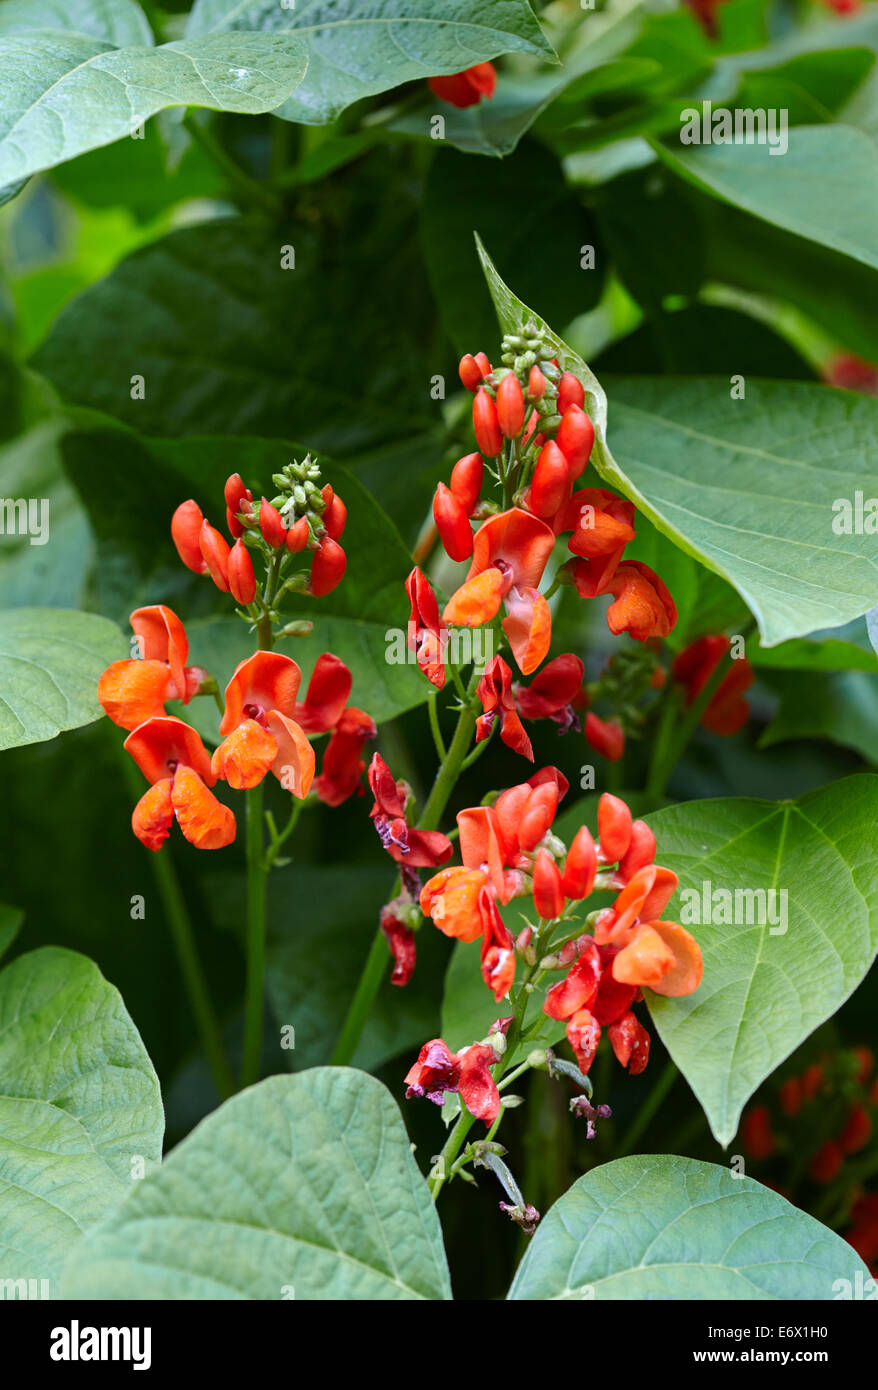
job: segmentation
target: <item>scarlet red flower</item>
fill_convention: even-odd
[[[554,440],[550,440],[543,445],[538,456],[530,488],[530,507],[536,515],[542,518],[552,518],[567,500],[571,483],[570,468],[566,457]]]
[[[477,688],[477,695],[482,704],[483,714],[478,718],[476,726],[476,742],[489,738],[495,719],[500,718],[500,739],[514,751],[533,761],[533,750],[516,708],[516,703],[512,693],[512,674],[508,665],[501,656],[496,656],[487,665]]]
[[[595,1003],[602,974],[602,966],[599,950],[590,939],[563,980],[548,990],[543,1007],[546,1014],[557,1021],[567,1019],[584,1009],[591,1010]]]
[[[349,707],[343,713],[331,736],[323,756],[320,775],[314,780],[314,787],[320,800],[330,806],[340,805],[359,789],[361,775],[365,768],[365,762],[362,755],[366,741],[376,738],[377,730],[374,722],[368,714],[354,707]]]
[[[234,787],[240,789],[256,786],[270,770],[294,796],[303,799],[309,791],[315,770],[314,751],[296,717],[296,699],[301,679],[300,668],[293,660],[277,652],[257,651],[253,656],[238,665],[225,691],[225,711],[219,727],[223,740],[214,753],[211,765],[215,775],[224,777]]]
[[[472,1114],[490,1126],[499,1112],[499,1094],[490,1069],[498,1060],[493,1048],[486,1044],[477,1043],[462,1049],[459,1054],[452,1054],[442,1039],[433,1039],[423,1045],[416,1061],[405,1077],[406,1098],[423,1097],[439,1105],[443,1104],[445,1094],[459,1092],[462,1102]]]
[[[555,861],[545,849],[540,849],[534,862],[533,875],[533,893],[535,908],[540,919],[548,920],[560,917],[563,912],[565,904],[565,896],[562,889],[561,875]]]
[[[490,518],[475,533],[473,559],[467,579],[451,598],[443,613],[444,621],[458,625],[476,627],[490,621],[505,602],[507,615],[502,624],[520,669],[528,675],[544,660],[551,638],[551,619],[547,603],[537,588],[554,545],[553,533],[545,523],[521,509],[513,508]]]
[[[501,380],[496,392],[496,406],[498,423],[502,434],[507,439],[516,438],[520,435],[524,424],[525,405],[524,396],[520,382],[513,372],[509,372]]]
[[[491,374],[492,368],[489,360],[482,351],[474,355],[466,354],[460,359],[458,371],[460,379],[465,388],[474,393],[478,390],[483,380]]]
[[[485,983],[492,991],[497,1002],[507,995],[514,979],[516,963],[513,938],[503,922],[492,895],[484,886],[479,893],[478,908],[482,923],[481,972]]]
[[[416,946],[414,934],[410,927],[398,917],[391,903],[382,908],[380,915],[380,927],[385,937],[394,960],[394,966],[391,976],[391,983],[398,986],[405,986],[411,978],[416,962]]]
[[[243,541],[238,539],[231,549],[227,568],[230,591],[237,602],[247,606],[253,601],[256,591],[256,583],[252,559]]]
[[[445,682],[445,667],[444,660],[447,629],[439,617],[438,604],[434,590],[422,572],[416,566],[409,575],[405,586],[411,605],[407,634],[408,648],[415,652],[418,665],[431,683],[440,691]]]
[[[184,565],[197,574],[204,574],[207,570],[207,564],[201,550],[200,540],[204,519],[201,509],[194,500],[190,499],[178,505],[171,519],[171,533],[173,542]]]
[[[498,1060],[493,1048],[487,1044],[477,1043],[461,1050],[458,1055],[460,1066],[460,1098],[470,1113],[490,1127],[496,1118],[500,1107],[499,1092],[490,1069]]]
[[[617,1021],[608,1025],[608,1036],[615,1055],[620,1064],[628,1069],[631,1075],[641,1074],[648,1064],[650,1045],[650,1035],[633,1013],[627,1012]]]
[[[411,868],[440,866],[450,858],[453,850],[450,840],[442,832],[419,830],[408,826],[405,817],[407,795],[405,785],[397,782],[381,756],[376,751],[369,768],[368,779],[375,801],[370,814],[383,845],[394,860]]]
[[[237,540],[243,534],[244,526],[238,516],[243,515],[249,519],[251,511],[252,495],[251,491],[246,488],[239,474],[234,473],[227,479],[224,489],[227,525],[231,535]]]
[[[629,561],[621,564],[606,585],[606,591],[614,595],[616,600],[607,610],[607,624],[615,635],[627,630],[635,641],[645,641],[652,637],[666,637],[677,623],[677,609],[669,592],[659,577],[646,565],[637,561]]]
[[[212,579],[217,588],[226,593],[231,592],[228,577],[228,563],[230,552],[229,544],[221,534],[205,519],[202,524],[199,541],[202,556]]]
[[[426,1042],[420,1050],[417,1060],[405,1077],[407,1099],[417,1096],[427,1099],[438,1105],[443,1105],[446,1092],[455,1092],[459,1091],[460,1067],[458,1056],[452,1054],[443,1040],[439,1038]]]
[[[147,718],[163,716],[165,703],[171,699],[187,703],[197,691],[206,674],[200,667],[187,667],[188,641],[183,623],[172,610],[163,604],[136,609],[130,616],[130,624],[137,638],[142,658],[116,661],[104,671],[98,683],[98,698],[108,716],[116,725],[132,731]]]
[[[430,78],[428,84],[433,93],[442,100],[462,109],[478,104],[483,99],[489,99],[493,96],[496,85],[496,70],[491,62],[482,62],[466,69],[461,73]]]
[[[584,676],[584,665],[580,658],[570,653],[559,656],[545,665],[528,687],[517,685],[512,688],[520,716],[526,719],[551,719],[560,726],[559,732],[563,733],[576,726],[577,720],[573,705],[580,695]]]
[[[262,496],[259,512],[259,527],[263,537],[269,546],[278,549],[284,546],[286,540],[287,530],[277,508]]]
[[[576,555],[590,558],[618,556],[620,561],[625,547],[635,536],[634,526],[635,510],[633,504],[606,489],[588,488],[576,491],[555,518],[553,525],[557,535],[571,529],[572,533],[567,546]],[[603,592],[609,589],[609,575]]]
[[[307,734],[320,734],[336,728],[341,720],[352,688],[353,678],[350,670],[341,659],[328,652],[318,656],[309,682],[304,701],[295,703],[293,717]]]
[[[700,720],[704,727],[719,735],[731,735],[738,731],[749,718],[749,704],[741,697],[753,682],[754,673],[749,661],[742,657],[733,661],[729,670],[712,697]],[[678,655],[672,666],[673,678],[686,687],[687,705],[692,705],[732,646],[730,639],[722,634],[713,634],[698,639]]]
[[[346,557],[344,549],[328,535],[323,537],[313,555],[310,579],[310,593],[316,597],[322,597],[333,591],[342,580],[346,567]]]
[[[496,457],[501,454],[503,446],[503,438],[499,422],[495,401],[484,387],[479,387],[474,396],[472,412],[475,437],[481,453],[490,457]]]
[[[460,458],[453,467],[450,478],[450,490],[462,507],[468,518],[471,515],[479,499],[483,482],[484,464],[481,454],[474,452]],[[471,548],[465,559],[473,552]]]
[[[578,1066],[583,1074],[587,1074],[591,1066],[598,1048],[602,1031],[600,1025],[587,1008],[582,1008],[567,1021],[566,1036],[576,1056]]]
[[[210,849],[221,848],[234,840],[236,827],[234,813],[215,798],[209,789],[216,781],[207,751],[196,731],[179,719],[164,716],[149,718],[130,733],[124,745],[151,784],[136,806],[132,816],[132,830],[147,848],[157,852],[166,839],[175,816],[185,838],[197,848]]]
[[[586,740],[592,748],[610,761],[617,761],[623,756],[625,747],[625,734],[621,725],[614,721],[603,721],[591,711],[587,711],[584,723],[584,733]]]

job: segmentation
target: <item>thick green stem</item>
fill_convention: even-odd
[[[372,942],[366,962],[331,1059],[333,1065],[350,1065],[383,978],[387,963],[387,946],[380,926]],[[467,702],[461,710],[453,737],[444,760],[440,766],[430,794],[416,828],[428,830],[436,829],[462,769],[475,726],[476,713],[472,705],[472,697],[480,674],[474,669],[467,692]]]
[[[246,792],[246,843],[248,874],[247,949],[247,976],[246,980],[244,1041],[241,1080],[242,1088],[253,1084],[259,1079],[263,1022],[263,982],[266,924],[266,875],[263,851],[263,791],[260,783]]]

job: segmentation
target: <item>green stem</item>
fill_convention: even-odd
[[[674,1062],[669,1060],[657,1081],[651,1088],[648,1098],[638,1111],[632,1123],[624,1136],[620,1147],[616,1150],[614,1157],[620,1158],[630,1153],[645,1131],[666,1098],[678,1076],[678,1071]]]
[[[263,849],[263,789],[261,784],[246,791],[246,845],[248,872],[247,959],[244,1041],[241,1080],[242,1088],[255,1083],[259,1077],[261,1055],[263,1020],[263,982],[266,923],[265,868]]]
[[[153,873],[173,940],[184,984],[208,1062],[221,1099],[225,1099],[234,1093],[234,1081],[198,953],[191,921],[169,850],[165,849],[150,855]],[[133,796],[140,798],[142,788],[133,763],[123,753],[122,766],[124,775]]]
[[[475,726],[476,715],[472,699],[478,679],[478,671],[474,669],[466,694],[467,702],[461,710],[451,743],[437,773],[432,789],[416,826],[420,829],[432,830],[436,829],[462,769]],[[372,942],[368,956],[331,1059],[333,1065],[350,1065],[383,978],[387,963],[387,947],[380,926]]]
[[[446,752],[439,724],[437,707],[438,693],[434,692],[428,700],[428,706],[430,725],[435,746],[440,762],[444,761]]]

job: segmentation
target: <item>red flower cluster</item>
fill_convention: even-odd
[[[427,1042],[421,1049],[417,1060],[405,1077],[406,1098],[422,1097],[441,1105],[447,1092],[459,1093],[462,1101],[470,1113],[490,1126],[498,1116],[500,1101],[499,1093],[491,1068],[502,1056],[488,1043],[478,1042],[464,1048],[457,1054],[451,1053],[444,1041],[440,1038]]]
[[[477,104],[483,99],[489,99],[493,96],[496,86],[496,70],[491,62],[483,62],[472,66],[457,74],[429,78],[428,84],[433,93],[442,100],[458,108],[464,109]]]
[[[353,680],[345,662],[326,652],[317,659],[304,700],[298,700],[302,671],[293,659],[271,650],[259,650],[237,667],[226,688],[218,747],[211,758],[196,730],[165,710],[169,700],[187,704],[195,695],[218,693],[215,682],[202,667],[188,666],[189,643],[183,623],[169,607],[158,605],[135,610],[130,619],[141,657],[111,663],[98,682],[98,699],[113,722],[130,732],[124,744],[151,785],[133,810],[132,829],[145,846],[160,850],[175,818],[185,838],[198,848],[217,849],[233,841],[237,827],[233,812],[216,798],[211,790],[220,779],[235,789],[253,788],[270,772],[296,797],[304,800],[313,785],[320,800],[335,806],[358,790],[364,744],[377,733],[371,716],[348,705]],[[171,533],[182,560],[195,573],[209,573],[219,588],[247,607],[251,621],[274,623],[286,556],[277,563],[280,548],[294,554],[310,546],[314,550],[310,576],[295,576],[284,585],[317,594],[334,587],[344,570],[344,554],[336,539],[344,529],[345,505],[327,488],[316,487],[317,468],[307,460],[274,477],[289,495],[270,502],[263,498],[258,509],[237,473],[226,482],[227,523],[235,542],[231,548],[191,500],[176,508]],[[256,581],[250,550],[262,551],[273,578],[263,591]],[[310,738],[330,732],[320,776],[315,779],[315,754]]]
[[[198,504],[190,498],[175,510],[171,524],[172,539],[185,566],[197,574],[208,573],[221,592],[231,592],[237,603],[250,607],[258,593],[250,549],[258,547],[273,554],[285,550],[291,557],[306,551],[310,556],[310,574],[298,573],[295,583],[286,578],[286,587],[321,597],[331,592],[342,579],[346,566],[346,555],[339,542],[346,525],[347,509],[330,485],[318,486],[319,468],[307,458],[303,463],[291,464],[273,479],[282,491],[271,502],[263,496],[257,505],[238,473],[230,476],[225,485],[226,524],[233,541],[231,547],[219,531],[206,520]]]
[[[677,620],[674,602],[661,580],[642,562],[623,560],[625,547],[634,537],[634,505],[603,488],[573,489],[590,460],[595,430],[585,408],[585,388],[573,371],[564,371],[530,327],[521,335],[507,335],[503,343],[504,367],[494,370],[484,353],[463,356],[459,368],[462,383],[473,393],[473,425],[479,452],[464,455],[453,467],[449,486],[439,483],[432,505],[435,524],[446,551],[454,561],[471,560],[468,576],[446,606],[441,619],[450,624],[474,627],[490,622],[503,610],[502,627],[521,671],[530,675],[546,657],[552,637],[549,604],[538,589],[558,536],[569,532],[568,548],[575,557],[559,572],[559,580],[573,584],[581,597],[614,596],[606,617],[614,635],[626,631],[637,641],[669,634]],[[505,490],[503,511],[482,496],[486,457]],[[481,523],[473,534],[471,519]]]
[[[469,808],[457,814],[462,865],[444,868],[422,887],[419,906],[443,933],[468,943],[482,937],[481,976],[499,1002],[514,986],[517,956],[546,971],[565,969],[565,977],[545,994],[544,1011],[551,1019],[567,1021],[567,1036],[584,1074],[590,1066],[605,1026],[617,1059],[634,1073],[644,1070],[649,1055],[649,1036],[631,1009],[645,987],[668,996],[683,996],[696,990],[703,974],[700,949],[688,930],[660,917],[678,884],[675,873],[654,863],[656,841],[646,822],[633,820],[626,803],[608,794],[600,799],[598,814],[599,839],[596,844],[586,826],[578,831],[568,851],[551,829],[559,802],[568,784],[556,768],[545,768],[526,782],[503,791],[492,805]],[[579,903],[597,890],[616,890],[614,905],[590,915],[591,932],[577,933],[555,945],[550,940],[558,923],[571,918]],[[539,922],[513,939],[496,906],[531,895]],[[533,945],[537,938],[550,952],[537,963]],[[424,1049],[408,1079],[410,1084],[428,1055]],[[439,1047],[442,1040],[433,1040],[426,1049]]]

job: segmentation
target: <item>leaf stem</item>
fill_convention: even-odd
[[[266,923],[266,874],[263,847],[263,789],[261,784],[246,791],[246,845],[248,876],[247,907],[247,951],[244,1040],[241,1080],[242,1088],[255,1083],[259,1077],[261,1057],[263,1018],[263,982]]]

